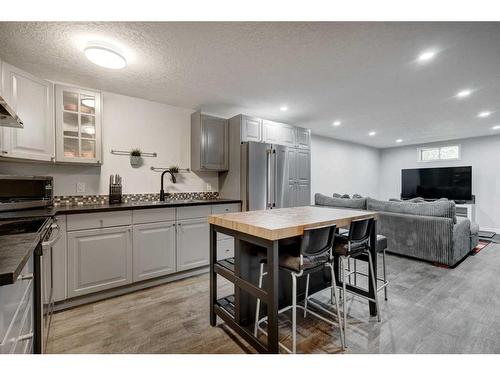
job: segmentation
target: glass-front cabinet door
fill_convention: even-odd
[[[101,149],[101,93],[64,86],[56,86],[56,162],[70,162],[94,164],[102,164]]]

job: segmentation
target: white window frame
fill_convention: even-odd
[[[457,161],[461,160],[461,148],[462,150],[461,144],[447,144],[445,145],[435,146],[421,147],[417,148],[417,162],[427,163],[432,162],[440,162]],[[442,159],[441,156],[441,149],[447,147],[458,147],[458,156],[457,158],[449,159]],[[422,151],[426,150],[430,150],[431,149],[438,149],[439,151],[439,157],[438,159],[430,160],[422,160]]]

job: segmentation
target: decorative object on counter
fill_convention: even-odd
[[[134,149],[132,149],[130,153],[130,162],[131,166],[135,168],[139,167],[142,163],[142,159],[141,157],[142,153],[140,149],[136,148]]]
[[[109,200],[109,195],[86,195],[84,196],[58,196],[54,197],[54,206],[66,206],[64,205],[72,206],[85,205],[108,204]],[[202,200],[208,200],[219,199],[219,192],[176,192],[167,194],[169,200],[185,200],[189,199]],[[141,194],[122,194],[122,203],[139,202],[144,202],[159,201],[159,193],[143,193]]]
[[[119,174],[115,175],[110,175],[109,194],[109,204],[121,203],[122,201],[122,180]]]

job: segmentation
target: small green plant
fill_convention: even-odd
[[[171,173],[179,173],[179,167],[177,166],[171,166],[168,168]]]
[[[142,155],[142,151],[140,149],[136,148],[137,149],[132,149],[130,154],[131,156],[135,156],[140,157]]]

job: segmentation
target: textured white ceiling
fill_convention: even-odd
[[[395,139],[402,138],[406,144],[494,134],[491,127],[500,123],[500,23],[185,23],[10,23],[0,22],[0,58],[44,78],[148,99],[190,108],[201,108],[208,112],[225,116],[246,113],[312,128],[314,133],[378,147],[395,147]],[[129,63],[126,69],[118,71],[107,70],[94,65],[84,58],[82,50],[86,43],[93,40],[108,41],[121,48]],[[439,52],[434,60],[420,66],[415,60],[420,51],[435,47]],[[473,88],[475,93],[465,100],[457,100],[453,95],[462,88]],[[488,109],[494,112],[488,119],[477,119],[477,112]],[[338,129],[331,126],[334,119],[340,119],[343,123]],[[286,103],[290,109],[281,113],[279,107]],[[366,135],[371,130],[378,132],[374,138]]]

